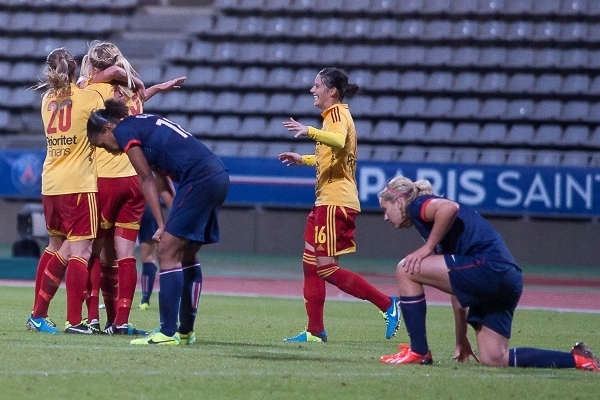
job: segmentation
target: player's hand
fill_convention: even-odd
[[[302,161],[302,156],[297,153],[291,152],[286,152],[279,154],[278,159],[284,164],[289,167],[292,166],[299,166],[304,165]]]
[[[160,242],[161,237],[163,232],[164,232],[164,227],[159,227],[155,233],[154,234],[152,238],[154,241],[159,242]]]
[[[295,137],[303,136],[307,136],[308,134],[308,127],[296,121],[292,118],[290,118],[289,121],[284,121],[283,124],[285,128],[289,131],[294,131],[296,132]]]
[[[461,342],[456,345],[454,360],[461,363],[470,363],[472,357],[476,362],[480,362],[478,358],[473,351],[469,340],[465,337]]]
[[[187,76],[180,76],[182,77],[175,78],[165,82],[157,84],[156,87],[161,91],[167,91],[173,89],[179,89],[182,87],[180,86],[187,78]]]
[[[412,253],[411,253],[401,260],[397,267],[403,268],[407,273],[416,274],[420,273],[421,263],[423,259],[431,254],[431,251],[423,246]]]

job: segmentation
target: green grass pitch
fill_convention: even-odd
[[[33,297],[31,288],[0,287],[0,398],[5,399],[254,399],[453,399],[596,399],[600,390],[600,374],[575,370],[486,368],[476,364],[457,364],[452,360],[454,345],[452,312],[449,307],[433,306],[428,309],[428,335],[434,359],[433,366],[396,366],[379,363],[378,356],[395,352],[398,342],[408,340],[403,327],[392,340],[385,340],[385,323],[377,311],[370,303],[354,301],[327,301],[325,312],[329,342],[324,344],[284,344],[281,339],[298,333],[304,326],[306,319],[302,300],[255,297],[203,296],[196,325],[198,341],[195,345],[176,347],[129,346],[129,337],[50,335],[26,331],[25,324]],[[516,313],[511,345],[550,348],[568,351],[575,341],[586,340],[595,351],[600,351],[600,315],[523,310]],[[158,325],[156,295],[149,311],[132,310],[131,320],[138,328],[151,329]],[[61,288],[51,306],[51,317],[58,323],[65,315],[65,291]]]

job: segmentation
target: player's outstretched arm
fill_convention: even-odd
[[[175,78],[168,81],[157,84],[150,87],[146,89],[144,101],[147,101],[156,94],[160,92],[168,91],[174,89],[179,89],[181,84],[187,79],[186,75],[181,77]]]

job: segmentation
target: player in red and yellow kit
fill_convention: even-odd
[[[338,262],[340,255],[354,252],[356,248],[354,239],[355,219],[360,210],[355,174],[357,154],[357,137],[354,123],[347,105],[342,103],[345,96],[351,96],[358,92],[358,86],[348,83],[348,75],[336,68],[325,68],[318,73],[310,91],[314,98],[314,105],[322,110],[323,124],[322,129],[306,126],[292,119],[283,123],[287,130],[296,132],[296,137],[304,136],[317,141],[314,155],[301,155],[291,152],[281,153],[278,158],[287,166],[304,165],[316,166],[316,202],[308,217],[304,235],[305,245],[303,260],[305,305],[308,317],[308,325],[305,331],[296,336],[283,340],[291,342],[323,342],[327,340],[323,319],[323,311],[326,294],[325,282],[331,283],[343,291],[358,298],[370,301],[385,314],[387,322],[386,336],[388,340],[395,332],[400,321],[396,299],[382,293],[357,274],[339,267]]]
[[[96,157],[86,135],[86,124],[91,113],[104,107],[101,96],[97,92],[80,90],[75,84],[75,72],[77,64],[71,53],[64,48],[57,48],[48,55],[45,71],[46,81],[38,84],[37,88],[48,88],[42,97],[41,113],[47,141],[47,151],[42,174],[42,200],[48,233],[50,237],[48,246],[40,259],[36,276],[36,297],[32,314],[27,323],[27,328],[31,330],[52,333],[60,332],[48,318],[48,306],[66,273],[67,303],[67,318],[66,333],[94,333],[82,319],[82,307],[86,294],[88,261],[97,228],[97,198]]]

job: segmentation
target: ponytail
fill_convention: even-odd
[[[122,100],[113,98],[105,101],[105,109],[95,111],[90,116],[87,123],[87,136],[90,141],[103,130],[107,123],[111,123],[116,125],[124,118],[128,116],[128,108]]]

